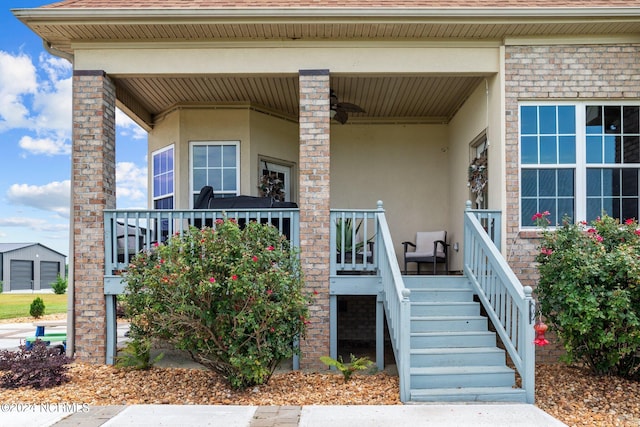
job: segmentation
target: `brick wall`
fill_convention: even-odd
[[[73,78],[73,138],[72,159],[73,253],[75,354],[82,361],[99,364],[105,363],[106,350],[105,319],[105,300],[103,286],[104,264],[104,227],[103,210],[116,207],[115,182],[115,87],[103,71],[75,71]]]
[[[307,290],[317,293],[310,309],[310,316],[306,338],[301,343],[301,369],[327,369],[319,360],[320,356],[329,355],[330,344],[329,329],[329,267],[330,162],[329,70],[302,70],[299,75],[300,97],[299,129],[300,135],[299,168],[300,254]]]
[[[640,92],[640,43],[619,45],[568,45],[546,46],[507,46],[505,52],[505,113],[506,135],[506,197],[507,257],[510,265],[523,284],[535,287],[539,278],[534,258],[540,244],[536,233],[519,231],[519,226],[518,119],[518,101],[523,100],[584,100],[639,99]],[[536,349],[537,360],[541,362],[555,362],[562,351],[557,345]]]

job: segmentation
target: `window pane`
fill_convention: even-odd
[[[558,106],[558,133],[563,134],[576,134],[575,115],[575,106]]]
[[[562,169],[558,171],[558,196],[569,196],[573,197],[575,193],[574,190],[574,169]]]
[[[622,169],[622,196],[631,196],[638,197],[638,169]]]
[[[168,186],[167,189],[167,193],[173,193],[174,189],[174,183],[173,176],[173,172],[169,172],[167,175]]]
[[[223,146],[223,153],[222,151],[223,159],[223,166],[226,167],[236,167],[236,146],[234,145],[227,145]]]
[[[226,191],[236,191],[236,173],[235,169],[223,169],[223,190]]]
[[[160,155],[156,154],[154,155],[153,156],[153,174],[156,175],[159,173],[160,173],[160,166],[161,162]]]
[[[208,146],[208,167],[222,167],[222,147],[218,145]]]
[[[627,219],[638,219],[638,198],[626,198],[622,200],[622,212],[620,220],[623,221]]]
[[[620,163],[621,154],[620,151],[620,137],[607,135],[604,141],[604,163]]]
[[[216,191],[223,191],[222,174],[222,170],[220,169],[209,169],[208,172],[208,185],[212,186],[215,192]]]
[[[542,106],[539,108],[540,120],[540,134],[555,134],[557,129],[556,124],[556,106]]]
[[[586,106],[586,134],[600,134],[603,132],[602,125],[602,110],[600,106]]]
[[[637,134],[640,133],[640,126],[639,122],[640,116],[640,106],[623,106],[623,129],[624,133],[633,133]]]
[[[602,195],[607,196],[616,196],[618,192],[618,187],[619,177],[618,170],[610,169],[601,169],[602,177]]]
[[[193,149],[193,167],[206,167],[206,155],[207,155],[206,151],[206,146],[194,146]]]
[[[195,191],[199,191],[203,186],[207,185],[207,180],[206,169],[197,169],[193,171],[193,190]]]
[[[154,176],[156,177],[153,177],[153,197],[157,197],[161,195],[162,194],[160,190],[160,180],[158,176]]]
[[[587,196],[598,196],[602,195],[602,191],[601,170],[599,169],[587,169]]]
[[[525,135],[528,134],[537,134],[537,107],[533,106],[522,106],[521,109],[521,134]]]
[[[624,136],[623,139],[624,163],[640,163],[640,140],[638,136]]]
[[[576,151],[575,136],[560,136],[559,139],[559,163],[564,164],[572,164],[576,162]]]
[[[522,197],[537,197],[537,170],[522,170],[522,181],[521,185]]]
[[[540,136],[540,164],[557,164],[557,141],[555,136]]]
[[[599,215],[605,214],[611,216],[615,218],[619,218],[620,209],[618,199],[610,198],[604,198],[602,202],[602,210]]]
[[[521,162],[525,164],[538,164],[538,152],[537,137],[521,137]]]
[[[554,225],[558,223],[556,201],[556,199],[552,199],[548,198],[549,199],[540,199],[539,206],[540,212],[548,211],[551,215],[547,218],[552,222],[550,223]]]
[[[586,159],[587,163],[594,163],[598,164],[603,162],[602,155],[602,136],[586,136]]]
[[[556,170],[539,170],[539,196],[556,196]]]
[[[539,211],[537,208],[537,203],[535,199],[523,199],[521,203],[522,207],[521,225],[526,227],[530,227],[536,225],[532,219],[533,215]]]
[[[601,198],[587,198],[587,217],[585,221],[590,222],[594,220],[601,215],[602,210],[601,205]]]
[[[605,133],[613,133],[617,134],[621,133],[621,106],[604,106],[604,119]]]
[[[572,221],[569,222],[575,222],[574,203],[574,199],[558,199],[558,211],[559,225],[566,216]]]

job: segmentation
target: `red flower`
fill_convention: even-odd
[[[273,327],[272,327],[270,328],[270,332],[273,332],[271,333],[275,332],[275,328]]]
[[[640,230],[636,229],[634,232],[635,234],[640,236]]]
[[[158,247],[159,245],[159,243],[158,242],[154,242],[153,245],[154,247]]]
[[[626,220],[625,223],[626,225],[630,225],[634,223],[634,219],[632,218],[630,218]]]
[[[273,291],[271,289],[267,289],[266,291],[267,295],[272,295]]]
[[[254,255],[252,258],[253,263],[254,262],[257,262],[258,261],[258,257]]]
[[[235,275],[232,275],[231,279],[235,281],[236,280],[238,279],[238,276],[234,274]]]
[[[215,283],[216,281],[217,280],[213,277],[210,277],[209,280],[210,283]]]
[[[224,221],[221,219],[216,219],[215,223],[218,224],[222,224]]]
[[[549,248],[541,248],[541,253],[544,255],[550,256],[553,252],[553,250]]]
[[[318,291],[316,290],[314,290],[313,293],[314,295],[318,295]]]
[[[587,233],[595,233],[598,231],[594,228],[589,228],[587,231]]]
[[[267,250],[270,251],[274,251],[275,247],[274,249],[274,246],[271,245],[267,247]]]

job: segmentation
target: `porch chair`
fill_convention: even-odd
[[[406,275],[408,271],[407,264],[414,261],[417,265],[417,274],[420,275],[420,264],[425,263],[431,263],[433,266],[433,274],[435,275],[437,271],[437,264],[441,263],[445,263],[445,274],[448,274],[449,269],[448,252],[448,245],[446,242],[447,231],[434,231],[432,232],[417,232],[415,243],[407,241],[403,242],[404,250],[404,271]]]

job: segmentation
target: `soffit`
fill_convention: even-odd
[[[446,123],[485,77],[479,76],[372,76],[361,77],[341,76],[331,78],[331,86],[338,96],[340,101],[353,103],[362,107],[367,113],[350,113],[349,123],[368,121]],[[250,104],[255,108],[295,121],[298,117],[299,89],[297,76],[271,77],[238,77],[199,76],[195,77],[139,77],[120,79],[116,78],[115,83],[119,90],[125,91],[139,101],[142,107],[154,117],[176,108],[187,106],[200,106],[223,105],[228,108],[234,104]]]

